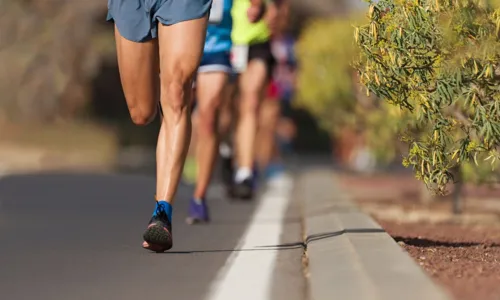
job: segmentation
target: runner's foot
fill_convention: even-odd
[[[208,207],[205,199],[194,199],[194,198],[190,200],[190,204],[188,214],[189,215],[187,219],[186,220],[187,223],[191,225],[193,224],[206,223],[210,221]]]
[[[253,178],[251,177],[250,177],[238,182],[234,182],[233,190],[232,192],[235,197],[244,200],[249,200],[253,198],[254,186]]]
[[[235,175],[231,193],[232,193],[233,197],[244,200],[249,200],[253,198],[254,191],[256,188],[256,181],[258,174],[258,169],[255,165],[253,168],[248,168],[242,167],[237,170]]]
[[[268,165],[265,171],[265,176],[267,180],[271,180],[277,176],[278,176],[284,173],[285,168],[284,168],[283,164],[277,162],[273,162]]]
[[[164,201],[157,201],[155,210],[150,220],[147,228],[143,235],[144,242],[143,247],[149,250],[157,252],[163,252],[168,250],[172,248],[173,243],[172,236],[172,227],[171,222],[169,218],[171,215],[172,208],[170,204]]]

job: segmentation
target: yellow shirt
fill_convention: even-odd
[[[261,20],[256,23],[252,23],[248,20],[247,11],[250,8],[251,4],[249,0],[233,0],[232,14],[233,22],[233,26],[231,36],[233,44],[238,45],[251,45],[268,41],[270,39],[271,33],[265,21]]]

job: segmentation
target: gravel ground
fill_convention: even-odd
[[[337,176],[341,187],[346,190],[362,209],[370,213],[377,221],[437,283],[448,289],[457,300],[500,300],[500,190],[468,186],[464,194],[467,196],[464,214],[458,217],[451,214],[451,204],[448,197],[426,204],[419,201],[422,190],[419,182],[405,174],[379,174],[375,176],[357,176],[342,174]],[[395,211],[400,216],[394,216]]]
[[[384,229],[440,284],[449,289],[456,299],[463,300],[487,300],[500,299],[500,227],[467,227],[457,224],[424,224],[420,223],[406,224],[378,220]]]

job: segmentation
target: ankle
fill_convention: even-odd
[[[253,173],[253,171],[251,168],[245,167],[239,167],[235,175],[235,181],[237,182],[241,182],[247,179],[252,177]]]
[[[204,197],[193,197],[193,201],[198,205],[199,205],[203,204],[204,200]]]
[[[193,199],[199,199],[201,200],[205,198],[205,196],[206,192],[202,192],[197,190],[195,190],[193,194]]]
[[[170,203],[165,200],[157,200],[157,207],[161,205],[164,208],[165,212],[166,213],[169,220],[170,221],[172,221],[173,208],[171,203]]]

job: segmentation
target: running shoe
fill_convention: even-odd
[[[255,188],[254,179],[251,177],[239,182],[235,182],[233,186],[232,193],[235,197],[244,200],[249,200],[253,198],[254,190]]]
[[[208,207],[204,198],[200,201],[196,201],[193,197],[190,201],[188,214],[188,218],[186,220],[187,223],[191,225],[193,224],[206,223],[210,221]]]
[[[172,235],[172,225],[170,220],[169,220],[166,212],[165,203],[161,201],[158,201],[154,212],[150,220],[147,228],[143,235],[143,238],[145,242],[143,245],[146,249],[160,253],[160,252],[164,252],[172,248],[173,244]]]
[[[268,165],[265,171],[265,178],[268,180],[270,180],[276,177],[277,176],[279,176],[284,173],[285,169],[282,163],[274,162]]]

